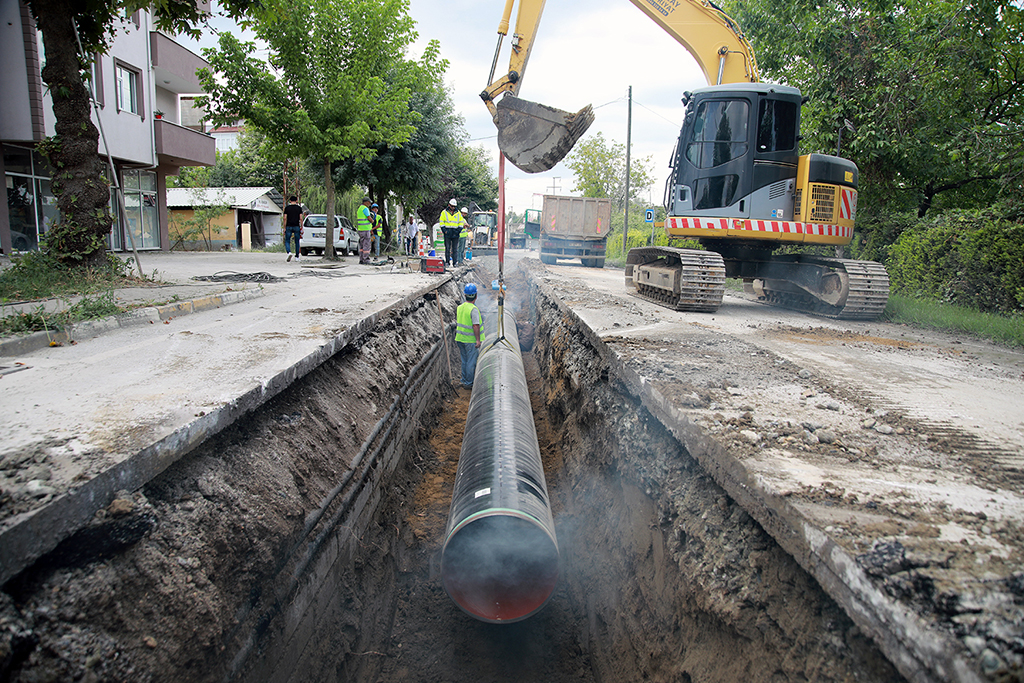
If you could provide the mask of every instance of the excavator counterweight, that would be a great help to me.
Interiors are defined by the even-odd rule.
[[[549,170],[565,157],[594,121],[592,106],[588,105],[574,114],[519,98],[507,93],[496,105],[497,113],[498,147],[515,166],[528,173],[536,173]]]

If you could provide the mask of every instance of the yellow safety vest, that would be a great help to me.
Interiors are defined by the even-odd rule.
[[[361,205],[357,211],[356,230],[360,232],[365,232],[371,230],[370,213],[369,208]]]
[[[458,342],[469,343],[475,343],[476,337],[473,330],[472,315],[472,311],[475,309],[479,311],[475,304],[467,301],[459,305],[457,309],[457,324],[455,340]],[[480,312],[480,338],[481,344],[485,339],[485,335],[483,329],[483,316]]]
[[[462,225],[462,230],[460,234],[460,238],[468,238],[469,234],[469,224],[464,221]]]
[[[444,229],[458,228],[462,222],[461,214],[457,212],[453,214],[446,209],[441,212],[439,221],[441,228]]]

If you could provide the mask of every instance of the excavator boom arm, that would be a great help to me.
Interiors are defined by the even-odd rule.
[[[759,80],[755,56],[750,45],[734,21],[714,4],[705,0],[629,0],[688,50],[698,63],[709,85],[728,83],[755,82]]]
[[[519,99],[518,95],[545,5],[545,0],[520,0],[508,71],[495,80],[495,72],[503,38],[507,35],[514,0],[507,0],[498,31],[499,36],[490,75],[491,84],[480,94],[497,125],[499,147],[508,159],[521,169],[533,173],[549,170],[562,159],[593,122],[594,116],[590,104],[575,114]],[[710,84],[758,81],[757,67],[752,49],[734,22],[709,0],[629,0],[685,47],[696,59]],[[496,102],[498,95],[505,96]]]

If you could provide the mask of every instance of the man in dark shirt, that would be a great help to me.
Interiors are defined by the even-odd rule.
[[[284,240],[286,251],[288,254],[287,261],[291,261],[292,255],[290,248],[292,235],[294,235],[294,256],[298,260],[300,256],[301,221],[308,212],[303,209],[298,203],[298,198],[294,195],[289,197],[289,204],[284,208],[285,222],[285,236]]]

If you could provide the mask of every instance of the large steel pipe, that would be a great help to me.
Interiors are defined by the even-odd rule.
[[[504,339],[498,340],[497,326],[486,323],[497,315],[485,316],[486,346],[479,359],[469,408],[442,553],[441,572],[444,588],[457,605],[472,616],[487,622],[514,622],[534,614],[546,603],[557,583],[559,568],[558,548],[514,318],[506,313],[504,317]]]

